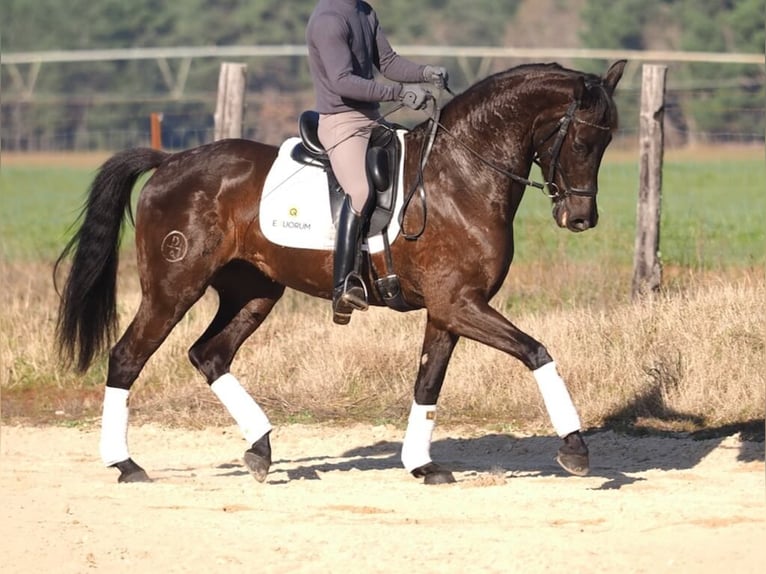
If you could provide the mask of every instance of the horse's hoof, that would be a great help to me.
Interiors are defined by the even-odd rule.
[[[252,445],[244,454],[244,463],[254,478],[259,482],[264,482],[268,474],[271,463],[271,456],[270,433],[269,431],[265,435],[255,442]]]
[[[118,478],[118,483],[152,482],[152,481],[141,467],[130,458],[110,466],[116,468],[120,471],[120,475]]]
[[[410,473],[416,478],[423,478],[426,485],[435,485],[456,483],[456,481],[452,473],[433,462],[430,462],[424,465],[415,469]]]
[[[571,474],[578,476],[586,476],[589,472],[589,456],[580,454],[566,454],[559,451],[556,460],[562,468]]]
[[[589,451],[580,433],[576,432],[569,435],[564,439],[565,443],[559,448],[556,460],[561,467],[571,474],[578,476],[586,476],[589,472]]]
[[[253,477],[259,482],[263,482],[266,480],[270,467],[270,460],[249,450],[244,453],[244,463]]]

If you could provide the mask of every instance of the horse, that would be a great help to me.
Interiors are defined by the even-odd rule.
[[[613,63],[603,76],[570,69],[556,63],[522,64],[486,77],[450,99],[440,110],[403,134],[402,184],[410,193],[399,214],[400,231],[384,252],[368,250],[362,270],[370,305],[385,306],[388,300],[373,282],[381,270],[395,272],[399,311],[426,309],[426,322],[419,367],[400,457],[405,470],[428,485],[455,482],[452,471],[431,459],[430,450],[437,404],[450,358],[459,339],[465,337],[493,347],[522,362],[535,378],[554,429],[563,442],[554,457],[567,473],[583,476],[589,472],[590,459],[577,411],[549,350],[488,304],[508,274],[514,253],[513,219],[529,185],[546,190],[557,227],[576,233],[596,227],[598,220],[597,197],[599,167],[618,120],[613,94],[627,63],[624,59]],[[119,470],[118,482],[151,481],[146,471],[130,457],[127,439],[130,389],[147,361],[208,287],[216,291],[220,302],[212,322],[188,350],[188,358],[228,410],[248,443],[243,462],[256,481],[265,482],[272,460],[269,417],[229,369],[238,349],[261,325],[287,288],[325,299],[332,298],[332,250],[286,247],[267,240],[258,214],[265,182],[279,154],[278,146],[232,137],[176,152],[139,147],[116,152],[96,172],[72,236],[54,266],[54,284],[58,267],[72,259],[57,311],[56,340],[62,362],[83,373],[98,355],[109,350],[99,449],[104,465]],[[117,342],[116,281],[121,232],[128,219],[134,227],[141,300],[134,317]],[[131,197],[138,178],[153,170],[141,189],[133,217]],[[534,163],[539,165],[544,182],[528,180]]]

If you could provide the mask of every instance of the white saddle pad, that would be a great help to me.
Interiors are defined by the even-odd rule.
[[[321,250],[334,250],[336,231],[332,221],[327,176],[321,168],[297,163],[290,155],[293,148],[300,142],[300,138],[294,137],[285,141],[281,146],[277,157],[266,178],[259,210],[259,218],[261,229],[266,238],[273,243],[286,247]],[[403,157],[398,167],[397,187],[394,214],[387,230],[388,241],[393,244],[400,231],[397,217],[402,205]],[[366,246],[371,254],[384,250],[383,235],[378,234],[367,239]],[[397,135],[404,150],[403,132],[399,131]]]

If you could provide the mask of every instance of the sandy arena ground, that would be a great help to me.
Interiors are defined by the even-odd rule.
[[[585,479],[563,475],[553,460],[559,441],[556,437],[516,437],[474,429],[436,429],[432,451],[434,459],[456,469],[457,484],[427,487],[399,467],[401,431],[391,426],[338,427],[293,425],[275,429],[272,435],[275,461],[266,484],[255,483],[238,458],[246,446],[235,427],[194,431],[145,426],[130,428],[132,455],[154,479],[154,483],[116,484],[117,471],[103,468],[97,459],[98,429],[2,427],[0,438],[0,569],[3,573],[166,572],[438,572],[743,573],[766,572],[766,516],[763,443],[744,442],[737,436],[702,441],[653,437],[634,438],[606,431],[589,435],[593,470]]]

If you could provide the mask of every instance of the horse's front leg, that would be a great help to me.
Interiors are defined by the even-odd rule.
[[[574,475],[585,476],[589,471],[589,452],[581,433],[581,422],[566,386],[558,372],[555,363],[545,347],[539,342],[520,330],[481,298],[463,300],[455,307],[449,324],[450,332],[481,342],[511,355],[523,362],[532,372],[542,396],[547,411],[556,432],[564,441],[558,452],[556,460],[567,471]]]
[[[415,386],[414,399],[410,413],[402,450],[402,461],[405,468],[416,478],[423,478],[425,484],[442,484],[455,482],[452,473],[432,461],[430,455],[430,447],[433,429],[435,425],[436,406],[451,355],[457,342],[458,337],[435,327],[429,319],[426,328],[422,350],[420,364]]]
[[[579,476],[586,476],[589,471],[589,452],[585,442],[580,433],[581,427],[580,419],[564,381],[558,373],[555,363],[552,359],[541,366],[533,369],[533,374],[537,383],[550,418],[556,432],[564,440],[564,444],[559,448],[556,459],[560,466],[570,473]]]

